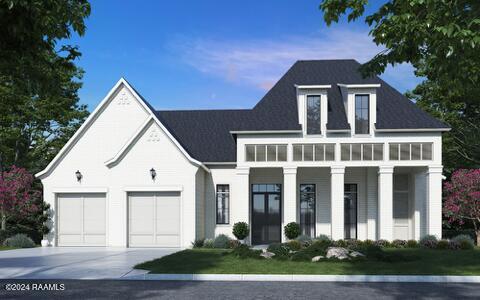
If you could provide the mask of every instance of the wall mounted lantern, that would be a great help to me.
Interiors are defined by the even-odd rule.
[[[80,182],[83,177],[83,176],[79,170],[78,169],[75,173],[76,177],[78,182]]]
[[[155,178],[157,174],[156,175],[156,170],[153,168],[151,168],[150,171],[150,173],[152,180],[155,180]]]

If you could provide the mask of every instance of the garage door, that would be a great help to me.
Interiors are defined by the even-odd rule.
[[[136,192],[134,193],[129,193],[129,247],[180,247],[180,192]]]
[[[106,246],[106,199],[105,194],[99,194],[89,193],[87,194],[59,194],[57,198],[57,237],[59,246]]]

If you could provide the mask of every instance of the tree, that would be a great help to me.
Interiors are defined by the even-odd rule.
[[[11,165],[18,165],[26,167],[33,172],[41,170],[71,136],[88,114],[85,106],[78,104],[78,90],[81,86],[82,70],[75,65],[75,60],[81,55],[77,47],[60,43],[65,39],[70,38],[73,33],[83,35],[85,31],[84,19],[90,14],[90,6],[87,0],[0,0],[0,105],[2,113],[0,115],[0,173]]]
[[[480,27],[480,0],[388,0],[375,12],[365,17],[365,21],[371,28],[370,34],[377,45],[381,45],[386,48],[361,67],[363,75],[381,74],[389,64],[411,63],[417,75],[427,79],[408,95],[417,101],[418,105],[450,124],[453,128],[445,137],[444,147],[447,159],[445,163],[447,171],[460,166],[477,168],[480,164],[480,143],[478,138],[480,106]],[[328,25],[339,20],[342,15],[346,14],[349,21],[358,20],[364,13],[368,0],[322,0],[320,7],[324,13],[324,19]]]
[[[10,217],[19,216],[25,216],[39,211],[40,207],[35,202],[40,196],[40,191],[33,189],[33,185],[34,177],[23,168],[19,168],[14,165],[11,169],[0,174],[0,206],[1,228],[2,230],[6,230],[7,221]]]
[[[443,208],[444,215],[448,220],[448,222],[452,224],[457,222],[461,225],[467,222],[472,222],[476,235],[477,245],[480,245],[480,169],[475,169],[469,170],[463,169],[459,169],[452,174],[450,182],[444,182],[444,188],[445,196]]]

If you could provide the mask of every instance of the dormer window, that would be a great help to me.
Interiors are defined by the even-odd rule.
[[[317,135],[321,134],[321,95],[308,95],[306,103],[306,112],[307,134],[315,135],[316,133]]]
[[[368,94],[358,95],[358,93],[355,97],[355,134],[370,134],[369,126],[370,128],[369,112],[370,100]]]

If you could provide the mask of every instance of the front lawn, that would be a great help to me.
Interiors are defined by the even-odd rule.
[[[17,248],[12,247],[8,247],[6,246],[0,245],[0,251],[8,250],[12,250]]]
[[[299,262],[295,261],[258,258],[238,258],[231,254],[232,250],[220,249],[195,249],[182,251],[151,261],[145,262],[136,266],[136,268],[148,270],[152,273],[203,274],[333,274],[342,275],[346,274],[395,275],[480,275],[480,249],[455,251],[449,250],[434,250],[418,248],[414,249],[386,249],[387,252],[399,255],[404,259],[392,262],[366,260],[360,261],[339,261],[325,260],[318,262]]]

